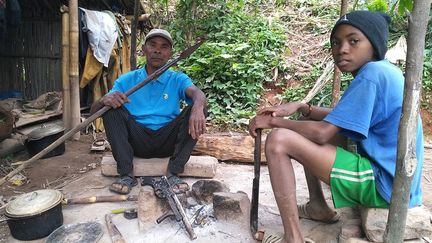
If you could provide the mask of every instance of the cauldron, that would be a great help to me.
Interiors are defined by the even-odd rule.
[[[62,204],[61,203],[63,197],[62,193],[56,190],[48,189],[43,189],[20,195],[6,206],[6,211],[5,213],[10,231],[13,237],[19,240],[32,240],[42,238],[48,235],[63,224]]]

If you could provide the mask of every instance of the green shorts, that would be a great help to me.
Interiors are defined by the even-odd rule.
[[[368,159],[363,157],[358,154],[349,152],[337,146],[336,157],[330,176],[330,187],[332,194],[334,206],[335,208],[359,206],[359,205],[367,207],[380,208],[388,208],[389,204],[383,199],[376,189],[374,176],[371,164]]]

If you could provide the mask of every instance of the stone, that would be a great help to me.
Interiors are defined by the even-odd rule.
[[[223,192],[214,193],[213,204],[214,215],[217,220],[226,221],[231,221],[229,222],[235,221],[243,224],[249,226],[250,205],[250,201],[246,193],[239,192],[241,193]]]
[[[361,219],[350,219],[343,223],[341,230],[341,232],[339,235],[339,243],[346,243],[351,242],[350,239],[355,238],[359,238],[363,237],[363,233],[361,225]]]
[[[198,202],[205,203],[212,203],[213,201],[213,197],[214,193],[219,192],[229,192],[229,190],[227,186],[221,182],[216,180],[197,180],[192,186],[192,190],[193,194],[198,201]]]
[[[143,186],[140,190],[138,197],[138,223],[140,232],[144,232],[152,227],[156,224],[156,219],[160,217],[163,212],[163,208],[160,201],[156,196],[151,186]]]
[[[179,174],[181,176],[188,176],[206,178],[212,178],[216,175],[216,171],[218,163],[218,161],[216,158],[209,156],[191,156],[184,168],[184,172]],[[166,175],[167,167],[169,158],[154,158],[146,159],[142,158],[134,157],[133,161],[134,167],[134,176],[159,176]],[[111,153],[103,157],[101,163],[101,173],[106,176],[118,176],[116,162],[113,157]]]
[[[418,239],[424,237],[429,237],[432,233],[432,226],[430,220],[430,212],[423,206],[418,206],[420,207],[415,207],[408,210],[405,231],[404,236],[404,240]],[[383,242],[383,237],[387,222],[389,209],[367,208],[360,208],[363,229],[367,238],[374,242]]]

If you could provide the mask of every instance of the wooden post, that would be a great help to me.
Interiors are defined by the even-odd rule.
[[[400,124],[398,134],[398,144],[396,172],[393,184],[393,189],[386,230],[383,237],[385,243],[395,243],[404,241],[404,236],[412,179],[417,165],[416,154],[416,134],[419,112],[419,107],[422,75],[423,73],[423,58],[425,42],[425,37],[431,4],[430,0],[418,0],[414,2],[412,14],[409,17],[409,21],[407,45],[406,72],[405,78],[404,97]]]
[[[140,5],[139,4],[140,0],[135,0],[134,3],[134,17],[132,22],[131,31],[131,57],[130,55],[131,70],[135,70],[137,67],[136,56],[137,38],[137,34],[138,18],[140,10]]]
[[[62,104],[63,110],[63,123],[66,131],[69,131],[71,128],[71,102],[70,93],[69,70],[69,11],[67,6],[64,5],[59,9],[62,14],[62,90],[63,106]]]
[[[70,31],[69,36],[70,43],[69,58],[70,56],[69,69],[70,86],[71,94],[71,119],[70,123],[71,127],[77,127],[80,123],[80,108],[79,85],[79,55],[78,57],[79,49],[78,43],[79,39],[78,6],[78,0],[69,0],[69,17],[70,15],[69,23],[69,27]],[[78,131],[72,138],[75,140],[79,140],[80,134]]]
[[[334,107],[338,102],[340,97],[341,79],[341,72],[335,64],[334,69],[333,81],[332,92],[332,96],[331,107]],[[341,7],[340,16],[342,16],[346,14],[347,13],[348,3],[347,5],[347,0],[342,0],[341,3]]]

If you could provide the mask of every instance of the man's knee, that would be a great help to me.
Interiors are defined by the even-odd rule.
[[[290,140],[290,134],[292,131],[286,129],[282,129],[276,128],[269,133],[266,139],[265,149],[266,153],[287,153],[289,146]]]

